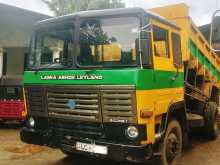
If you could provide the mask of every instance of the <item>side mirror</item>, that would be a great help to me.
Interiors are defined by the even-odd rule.
[[[60,58],[55,58],[54,61],[54,63],[61,63],[61,62]]]
[[[3,74],[3,49],[0,48],[0,78],[2,78]]]
[[[216,10],[213,15],[212,17],[212,21],[210,27],[210,45],[211,49],[217,52],[220,52],[220,10]]]

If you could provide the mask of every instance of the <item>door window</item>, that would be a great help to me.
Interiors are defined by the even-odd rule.
[[[172,33],[172,43],[173,57],[173,61],[175,66],[177,67],[181,67],[182,65],[182,57],[181,44],[181,40],[179,35],[175,33]]]
[[[170,58],[169,57],[169,48],[168,35],[168,31],[157,26],[153,26],[153,34],[154,46],[154,50],[155,56],[160,57]]]

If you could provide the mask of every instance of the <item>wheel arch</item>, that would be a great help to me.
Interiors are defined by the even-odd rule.
[[[157,150],[160,149],[161,144],[162,144],[165,137],[169,122],[173,120],[177,120],[179,123],[181,127],[182,131],[183,146],[186,147],[188,143],[188,137],[187,133],[189,129],[188,128],[187,120],[186,111],[185,101],[183,100],[174,103],[174,102],[169,105],[167,109],[167,112],[162,115],[162,118],[160,126],[160,130],[157,134],[155,151],[159,151]]]
[[[182,131],[182,141],[184,149],[187,146],[188,142],[188,137],[187,133],[189,129],[188,128],[187,120],[186,111],[185,101],[183,100],[178,102],[177,102],[170,104],[170,105],[167,110],[167,112],[162,115],[162,119],[160,129],[160,135],[157,141],[156,150],[157,152],[159,148],[160,149],[161,144],[162,144],[164,139],[166,135],[167,127],[168,129],[168,124],[173,120],[177,120],[179,123],[181,127]]]
[[[184,132],[188,131],[187,120],[185,105],[185,101],[184,100],[182,101],[176,102],[172,104],[171,103],[169,107],[168,108],[167,113],[163,114],[162,119],[161,127],[164,133],[166,130],[169,122],[173,119],[177,120],[180,124],[182,128],[183,132]]]

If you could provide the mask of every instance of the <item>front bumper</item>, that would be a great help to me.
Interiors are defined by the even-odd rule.
[[[20,135],[20,137],[23,142],[30,144],[41,145],[45,145],[50,146],[49,144],[51,136],[47,133],[45,132],[37,131],[34,129],[30,129],[25,127],[21,130]],[[52,143],[54,142],[50,143],[53,145]]]
[[[93,157],[112,159],[112,160],[121,161],[141,162],[145,162],[145,161],[150,159],[153,155],[152,145],[142,145],[138,146],[134,145],[129,145],[112,143],[101,140],[92,141],[94,143],[98,145],[107,146],[108,150],[108,154],[106,155],[97,154],[79,151],[77,151],[75,147],[76,143],[77,142],[81,142],[91,144],[91,140],[92,139],[81,139],[73,137],[65,138],[62,139],[51,134],[47,131],[43,132],[37,131],[33,129],[23,128],[20,134],[21,138],[22,141],[27,143],[39,145],[44,145],[52,147],[59,148],[65,152],[70,153],[75,153]]]

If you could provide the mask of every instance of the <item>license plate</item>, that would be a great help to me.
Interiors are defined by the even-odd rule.
[[[80,142],[76,142],[76,150],[87,152],[92,153],[107,155],[108,154],[108,150],[106,146],[97,145],[93,144],[82,143]]]

